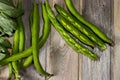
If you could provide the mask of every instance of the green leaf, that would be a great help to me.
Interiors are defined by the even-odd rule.
[[[9,40],[4,37],[0,37],[0,45],[5,47],[6,48],[11,48],[12,44],[11,46],[11,43],[8,41]]]
[[[13,4],[13,0],[0,0],[0,2],[1,2],[8,5],[13,6],[15,6]]]
[[[4,59],[7,55],[8,54],[8,50],[4,47],[0,45],[0,60]]]
[[[4,54],[0,53],[0,60],[4,59],[6,56],[6,54]]]
[[[16,18],[22,15],[24,12],[22,9],[14,8],[16,9],[12,9],[1,11],[10,17],[15,18]]]
[[[3,29],[4,33],[10,36],[12,36],[14,31],[15,29],[16,31],[17,25],[16,21],[5,15],[6,14],[1,13],[0,16],[0,27]]]
[[[0,36],[6,35],[5,34],[2,28],[0,26]]]
[[[0,10],[5,10],[14,9],[15,7],[8,5],[4,3],[0,2]]]
[[[16,18],[20,16],[24,13],[23,9],[17,8],[14,7],[1,2],[0,3],[0,12],[5,14],[9,16],[9,17]]]

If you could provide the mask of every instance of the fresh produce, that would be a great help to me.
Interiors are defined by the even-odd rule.
[[[10,36],[12,36],[17,27],[17,23],[14,21],[16,20],[14,20],[2,13],[0,15],[0,26],[3,32],[0,33],[2,33],[1,37],[2,36],[6,34]]]
[[[19,28],[18,27],[19,33],[19,49],[18,47],[19,52],[20,52],[24,51],[25,47],[25,32],[24,25],[22,20],[22,16],[21,16],[17,18],[17,21]],[[18,0],[18,3],[17,8],[22,9],[22,0]],[[22,60],[17,61],[19,62],[19,65],[17,66],[22,67]]]
[[[27,49],[22,52],[16,53],[18,54],[11,55],[11,56],[4,59],[0,61],[0,66],[2,66],[8,64],[10,62],[18,60],[29,56],[32,55],[32,47],[31,47]]]
[[[31,27],[32,31],[32,47],[33,57],[34,65],[37,71],[41,74],[47,76],[48,76],[52,75],[44,71],[39,61],[39,54],[38,56],[39,52],[39,43],[38,45],[39,37],[39,10],[38,6],[36,2],[34,2],[33,16],[33,20],[31,21],[33,21],[33,25],[31,26],[32,28]]]
[[[12,48],[11,47],[11,44],[6,38],[2,37],[0,37],[0,60],[5,59],[3,58],[8,57],[9,54],[8,49]]]
[[[72,16],[63,8],[56,4],[54,6],[59,14],[63,16],[66,20],[70,21],[71,24],[77,29],[88,37],[90,38],[88,39],[91,39],[101,50],[105,50],[107,48],[104,42],[100,39],[98,39],[100,38],[93,33],[95,32],[93,32],[88,28],[76,19]]]
[[[19,52],[20,52],[24,51],[25,47],[25,32],[24,25],[22,20],[22,16],[21,16],[17,18],[17,22],[19,26]],[[21,9],[22,9],[22,0],[18,0],[18,7],[16,8]]]
[[[45,8],[44,10],[45,6],[44,8],[42,3],[42,8],[43,12],[42,10],[43,14],[42,13],[44,21],[43,31],[43,35],[39,38],[39,43],[38,41],[39,47],[40,48],[43,46],[47,39],[50,32],[50,21],[48,17],[49,16],[45,16],[47,15],[46,10]],[[9,57],[5,59],[0,61],[0,65],[4,65],[12,61],[15,61],[29,56],[32,55],[32,47],[31,47],[27,49],[22,52],[20,52],[17,54],[12,55]]]
[[[23,14],[23,10],[21,9],[15,8],[15,6],[13,4],[12,0],[0,0],[0,60],[4,59],[6,57],[10,56],[9,53],[8,49],[11,48],[12,48],[10,43],[7,39],[7,37],[12,36],[13,36],[14,33],[17,28],[18,24],[17,26],[16,18]]]
[[[39,55],[39,47],[37,46],[39,46],[37,42],[38,42],[39,36],[39,20],[40,22],[39,17],[39,11],[37,3],[34,2],[33,16],[33,21],[32,19],[33,23],[31,27],[32,33],[32,46],[33,52],[32,50],[33,54],[33,59],[35,68],[37,69],[40,74],[41,72],[40,67],[42,67],[38,65],[40,65],[39,62],[38,53]]]
[[[88,45],[94,48],[95,46],[95,45],[87,36],[82,33],[71,24],[70,22],[60,15],[57,15],[57,18],[59,21],[63,26],[66,30],[72,34],[83,43]]]
[[[10,17],[15,18],[16,18],[22,15],[23,14],[23,10],[20,8],[16,8],[13,4],[12,0],[0,0],[0,12],[4,13],[5,14]]]
[[[1,37],[2,35],[6,35],[6,34],[10,36],[12,36],[17,27],[17,21],[16,23],[15,19],[23,14],[23,10],[15,7],[13,4],[12,0],[0,0],[0,13],[1,11],[0,16],[0,30],[2,34],[1,33]]]
[[[50,27],[51,29],[50,25],[50,21],[47,15],[46,9],[44,4],[42,2],[41,6],[42,4],[42,14],[44,22],[43,27],[42,35],[39,39],[39,44],[41,45],[38,45],[42,47],[45,43],[48,37],[50,32]],[[28,57],[24,62],[23,67],[25,67],[29,66],[32,62],[32,55]],[[32,19],[30,22],[32,23]],[[32,24],[31,23],[31,25],[32,25]]]
[[[13,45],[12,54],[15,54],[23,51],[25,46],[25,35],[24,26],[22,21],[22,17],[21,16],[17,18],[17,22],[19,27],[16,29],[14,36],[14,40]],[[13,71],[11,72],[10,72],[10,76],[11,78],[14,74],[15,75],[15,79],[18,80],[20,80],[20,69],[22,62],[21,60],[17,60],[19,61],[13,61],[11,66],[10,64],[12,63],[9,63],[9,67],[10,71]],[[18,0],[18,7],[17,5],[18,9],[22,9],[22,1],[20,0]]]
[[[73,15],[74,16],[85,25],[89,27],[95,34],[96,32],[96,36],[97,35],[103,40],[111,45],[113,45],[113,41],[106,36],[98,27],[91,23],[82,16],[78,13],[80,12],[77,12],[77,11],[73,5],[72,0],[64,0],[66,4],[66,5],[69,10]]]
[[[33,55],[28,56],[26,59],[25,59],[23,64],[22,67],[25,68],[31,65],[33,60]],[[29,20],[30,24],[30,30],[32,34],[32,32],[33,20],[33,11],[32,9],[30,16],[30,22]]]
[[[11,45],[11,43],[4,37],[0,37],[0,46],[4,46],[6,48],[12,48]]]
[[[44,22],[43,27],[42,34],[39,38],[40,26],[40,17],[38,4],[34,0],[33,9],[31,12],[30,17],[30,21],[31,41],[31,47],[25,49],[25,32],[24,25],[22,19],[22,15],[24,12],[22,8],[22,0],[18,0],[18,5],[16,8],[13,4],[12,0],[0,0],[0,12],[1,10],[0,17],[0,62],[0,66],[4,66],[4,65],[8,64],[9,68],[9,72],[11,79],[15,78],[16,80],[20,80],[20,70],[26,68],[32,64],[32,62],[35,64],[33,64],[38,73],[44,76],[49,77],[53,76],[53,74],[51,74],[45,71],[42,66],[39,60],[39,49],[44,46],[45,43],[49,35],[50,31],[50,23],[52,23],[52,24],[56,30],[66,42],[70,47],[78,53],[81,53],[86,56],[95,61],[99,59],[99,58],[96,54],[92,52],[92,49],[97,46],[99,48],[103,51],[103,50],[107,49],[106,43],[113,45],[113,41],[106,36],[100,29],[91,23],[87,21],[84,17],[80,15],[74,7],[72,3],[72,0],[65,0],[67,7],[72,14],[72,15],[63,8],[61,7],[57,4],[54,6],[58,13],[57,16],[55,15],[50,6],[48,0],[46,0],[46,2],[41,4],[42,10],[42,18]],[[6,37],[13,36],[14,34],[13,48],[10,42],[8,41]],[[7,49],[12,49],[12,53],[8,51],[10,50]],[[89,46],[91,47],[86,47]]]
[[[34,48],[36,48],[36,45],[38,45],[37,47],[39,49],[39,46],[41,47],[41,46],[43,46],[46,41],[50,31],[50,22],[47,16],[46,16],[47,13],[46,13],[46,10],[44,4],[42,4],[42,9],[44,14],[43,17],[45,24],[44,24],[44,28],[43,28],[43,35],[39,38],[39,32],[36,33],[36,27],[38,31],[39,31],[39,19],[38,16],[39,16],[39,12],[38,11],[39,9],[38,9],[38,5],[36,3],[34,3],[33,16],[32,17],[31,27],[32,29],[31,30],[32,30],[32,40],[34,41],[32,42],[33,44],[32,44],[32,47],[33,47],[34,44],[36,43],[36,45],[34,46]],[[27,65],[30,65],[31,62],[33,62],[31,61],[31,57],[33,56],[34,58],[33,59],[35,59],[35,61],[34,64],[36,68],[40,74],[45,75],[45,76],[49,76],[49,77],[52,76],[52,74],[50,74],[44,71],[44,69],[42,68],[42,66],[41,66],[40,62],[39,62],[38,53],[35,54],[34,53],[32,54],[33,48],[29,48],[28,50],[25,51],[23,51],[23,53],[21,53],[21,55],[23,55],[24,57],[27,57],[24,53],[24,52],[30,53],[30,55],[32,54],[33,55],[27,58],[27,60],[26,59],[23,65],[22,68],[27,67]],[[9,64],[10,67],[10,71],[11,71],[11,68],[14,68],[17,73],[17,74],[15,73],[16,75],[15,76],[16,76],[16,79],[18,79],[19,80],[19,76],[18,76],[19,71],[18,68],[17,68],[18,64],[15,64],[16,62],[12,61],[12,63],[14,63],[14,64],[12,64],[12,66]],[[41,44],[39,45],[39,44],[37,44],[38,41],[40,41]],[[16,61],[14,58],[19,58],[16,56],[16,57],[14,57],[13,59],[10,59],[13,60],[14,59]],[[36,21],[36,17],[38,18],[38,20]],[[19,46],[15,47],[19,49]],[[19,54],[18,56],[20,56],[20,54],[18,53],[16,55]],[[38,39],[35,39],[36,37],[38,37]],[[16,50],[13,48],[13,50]],[[12,73],[10,73],[11,75]],[[37,40],[37,41],[34,40]],[[34,42],[36,42],[34,43]],[[9,58],[10,58],[11,56]],[[16,30],[17,31],[17,30]],[[37,34],[37,35],[36,34]],[[18,37],[18,36],[17,36]],[[14,37],[15,38],[15,37]],[[19,41],[19,40],[18,40]],[[13,56],[13,55],[12,55]],[[28,55],[29,56],[29,55]],[[23,58],[23,57],[22,57]],[[2,62],[2,61],[1,61]],[[36,62],[37,61],[37,62]]]
[[[87,48],[86,47],[79,43],[69,35],[68,31],[65,30],[61,24],[59,24],[50,6],[47,0],[46,5],[46,7],[48,15],[48,16],[54,27],[59,33],[64,40],[68,43],[68,45],[72,47],[76,52],[81,53],[85,55],[91,59],[93,60],[97,60],[98,58],[98,56],[92,52]]]
[[[18,29],[15,31],[13,45],[12,54],[17,54],[19,51],[19,29]],[[12,71],[14,72],[16,79],[17,80],[19,80],[19,70],[18,61],[13,61],[12,64],[13,70]]]

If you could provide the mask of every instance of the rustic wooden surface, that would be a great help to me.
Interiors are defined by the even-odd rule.
[[[92,61],[85,56],[78,54],[69,47],[66,43],[60,36],[56,31],[52,25],[51,29],[51,33],[46,43],[42,49],[40,49],[40,53],[39,58],[45,70],[51,73],[53,73],[56,75],[49,79],[50,80],[120,80],[120,57],[119,49],[120,47],[120,23],[119,25],[120,17],[120,0],[73,0],[74,4],[76,8],[86,19],[95,24],[111,38],[115,41],[115,46],[113,47],[109,47],[111,46],[107,45],[107,50],[103,51],[103,52],[96,48],[93,51],[100,56],[100,60],[98,61]],[[26,31],[26,48],[30,46],[30,41],[29,22],[29,15],[32,8],[32,6],[33,0],[23,0],[23,6],[25,10],[25,14],[23,17],[24,22]],[[47,80],[47,78],[45,77],[41,77],[36,71],[33,65],[28,68],[24,70],[22,70],[21,74],[22,80]],[[66,7],[65,6],[64,0],[49,0],[49,2],[55,13],[54,4],[56,3],[62,6],[62,7]],[[5,75],[1,75],[1,74],[5,69],[6,71],[9,69],[5,68],[6,69],[0,68],[0,80],[7,80],[5,77]],[[43,24],[42,17],[41,19],[41,23],[40,24],[42,29]],[[40,2],[44,2],[46,0],[37,0],[40,4]]]

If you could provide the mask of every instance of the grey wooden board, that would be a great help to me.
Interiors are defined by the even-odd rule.
[[[48,80],[120,80],[119,73],[120,75],[119,66],[120,68],[119,61],[119,44],[120,40],[119,42],[120,35],[119,37],[120,32],[119,27],[119,7],[120,1],[118,0],[73,0],[73,2],[77,10],[88,20],[96,25],[103,31],[111,38],[114,40],[116,44],[114,48],[107,45],[107,50],[103,51],[101,51],[97,48],[96,47],[93,51],[100,56],[100,60],[98,61],[92,61],[88,58],[87,57],[80,54],[78,54],[69,47],[66,43],[61,37],[57,31],[55,30],[53,26],[51,26],[51,33],[46,43],[42,49],[40,49],[40,53],[39,58],[41,62],[41,63],[45,70],[51,73],[54,73],[55,76],[54,76]],[[29,15],[32,8],[32,6],[33,0],[23,0],[23,8],[25,9],[25,13],[23,17],[24,25],[25,23],[26,35],[26,48],[30,46],[30,40],[29,21]],[[33,65],[31,65],[31,66],[24,70],[22,70],[21,74],[22,80],[47,80],[47,78],[39,75],[36,71]],[[63,7],[65,7],[65,3],[64,0],[49,0],[49,2],[54,12],[56,12],[54,8],[54,4],[56,3],[62,6]],[[0,75],[0,80],[7,80],[6,77],[8,77],[8,73],[5,77],[5,75]],[[40,25],[42,30],[43,23],[42,16],[41,18]],[[38,1],[40,5],[40,3],[46,1],[44,0],[35,0]],[[8,72],[8,68],[5,68],[6,72]],[[115,21],[114,26],[116,27],[113,27],[113,21]],[[115,9],[114,12],[113,10],[113,5]],[[40,16],[41,14],[41,7],[40,9]],[[114,31],[115,33],[115,38],[114,35]],[[113,15],[113,11],[115,14]],[[3,71],[2,69],[1,72]],[[114,20],[113,18],[114,16]],[[113,53],[114,51],[114,55]]]
[[[112,79],[115,80],[120,80],[120,0],[114,0],[114,30],[115,38],[115,42],[116,46],[115,44],[114,48],[113,52],[114,51],[112,62],[112,69],[113,67],[112,74]]]
[[[112,10],[111,6],[113,6],[113,4],[112,0],[87,0],[83,0],[83,16],[88,20],[99,27],[102,31],[104,31],[110,38],[114,35],[112,35],[112,32],[113,28],[112,30],[113,25],[112,18],[113,20]],[[98,48],[94,49],[94,52],[98,54],[100,56],[100,60],[98,61],[92,61],[84,56],[83,55],[82,68],[82,80],[109,80],[111,79],[110,75],[111,76],[111,50],[110,46],[107,46],[107,50],[103,51],[100,51]]]

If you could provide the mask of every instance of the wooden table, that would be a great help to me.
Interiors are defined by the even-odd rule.
[[[46,43],[42,49],[40,50],[40,54],[39,58],[45,70],[51,73],[53,73],[56,75],[49,79],[50,80],[120,80],[120,23],[120,0],[73,0],[75,6],[78,11],[88,20],[96,25],[103,31],[112,39],[114,40],[115,44],[115,46],[113,47],[109,47],[111,46],[107,45],[107,50],[103,51],[104,52],[101,51],[97,48],[94,49],[94,52],[98,54],[100,56],[100,60],[98,61],[92,61],[88,58],[87,57],[77,53],[71,49],[56,31],[52,25],[51,29],[51,33]],[[32,6],[33,0],[23,0],[24,10],[25,8],[25,14],[23,18],[25,24],[26,32],[26,48],[30,46],[30,40],[29,21],[29,14],[32,8]],[[22,71],[21,75],[23,79],[24,80],[47,80],[47,78],[46,77],[42,77],[35,71],[34,66],[30,66],[30,67]],[[49,0],[50,3],[53,10],[56,12],[54,8],[54,4],[56,3],[62,6],[63,7],[65,7],[65,3],[64,0]],[[40,2],[44,2],[46,0],[38,0],[40,4]],[[43,24],[42,18],[41,19],[41,28]],[[0,80],[6,80],[1,78],[0,78]]]

